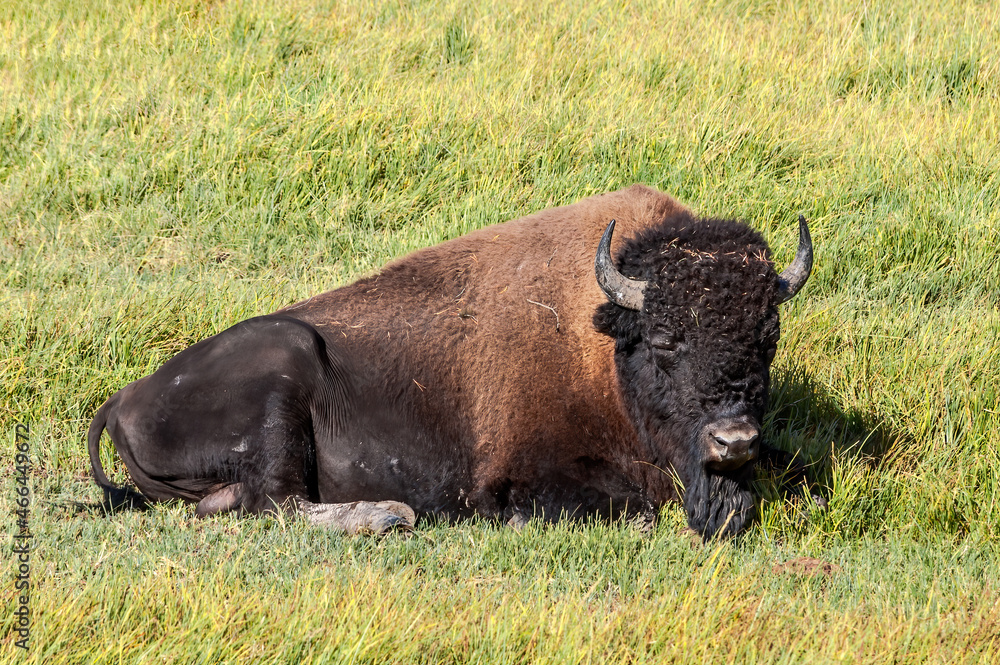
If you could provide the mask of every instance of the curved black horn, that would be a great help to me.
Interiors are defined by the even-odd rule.
[[[799,215],[799,244],[794,260],[779,276],[779,289],[777,297],[778,304],[783,303],[793,298],[806,282],[811,272],[813,261],[813,251],[810,233],[804,216]]]
[[[612,219],[603,235],[598,247],[595,260],[595,270],[598,283],[602,290],[610,301],[622,307],[632,310],[641,310],[643,304],[644,292],[648,282],[630,279],[617,270],[614,266],[610,251],[611,241],[616,221]]]

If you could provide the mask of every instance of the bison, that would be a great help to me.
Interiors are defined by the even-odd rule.
[[[668,195],[637,185],[486,228],[396,260],[372,276],[234,326],[179,353],[155,372],[117,391],[96,413],[87,438],[94,477],[111,501],[147,502],[179,498],[197,503],[197,514],[288,510],[347,531],[411,526],[416,515],[434,514],[453,519],[475,514],[519,522],[531,517],[651,515],[666,502],[682,499],[690,526],[708,538],[739,533],[755,515],[750,480],[761,449],[761,425],[768,400],[769,370],[779,337],[778,306],[802,288],[812,268],[812,244],[803,218],[794,263],[778,274],[762,236],[741,222],[700,218]],[[105,428],[140,494],[111,485],[100,464],[99,442]]]

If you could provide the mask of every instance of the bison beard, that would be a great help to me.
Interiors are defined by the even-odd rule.
[[[756,505],[749,486],[754,465],[750,465],[732,474],[713,473],[700,470],[696,472],[684,495],[684,504],[688,517],[689,527],[705,535],[706,539],[717,536],[730,536],[740,533],[756,516]]]

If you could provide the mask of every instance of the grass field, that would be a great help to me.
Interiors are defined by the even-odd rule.
[[[0,4],[0,470],[7,545],[16,533],[15,426],[31,426],[31,633],[28,651],[16,648],[16,555],[0,555],[0,661],[94,663],[336,662],[353,663],[1000,663],[1000,10],[994,2],[839,2],[758,0],[647,2],[278,2],[16,0]],[[220,518],[198,522],[189,506],[165,505],[145,514],[101,514],[83,438],[94,409],[119,387],[150,372],[179,350],[238,322],[370,273],[392,258],[480,227],[633,183],[655,185],[702,213],[745,218],[768,237],[780,265],[792,258],[798,212],[810,218],[818,263],[804,292],[784,308],[768,437],[811,464],[814,491],[830,501],[825,512],[780,497],[775,477],[761,475],[762,519],[742,540],[705,546],[690,541],[679,508],[669,508],[648,536],[626,524],[531,524],[520,534],[492,523],[420,524],[413,538],[345,538],[290,520]],[[106,468],[126,477],[106,445]]]

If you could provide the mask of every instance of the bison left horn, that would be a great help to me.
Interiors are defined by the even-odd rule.
[[[804,216],[799,215],[799,244],[794,261],[779,274],[779,287],[777,297],[778,304],[788,301],[799,291],[806,282],[811,272],[813,261],[813,251],[810,233]]]
[[[595,270],[598,283],[602,290],[610,301],[622,307],[637,311],[642,309],[647,282],[628,278],[614,267],[610,249],[612,237],[616,222],[612,219],[603,235],[598,247],[595,262]]]

